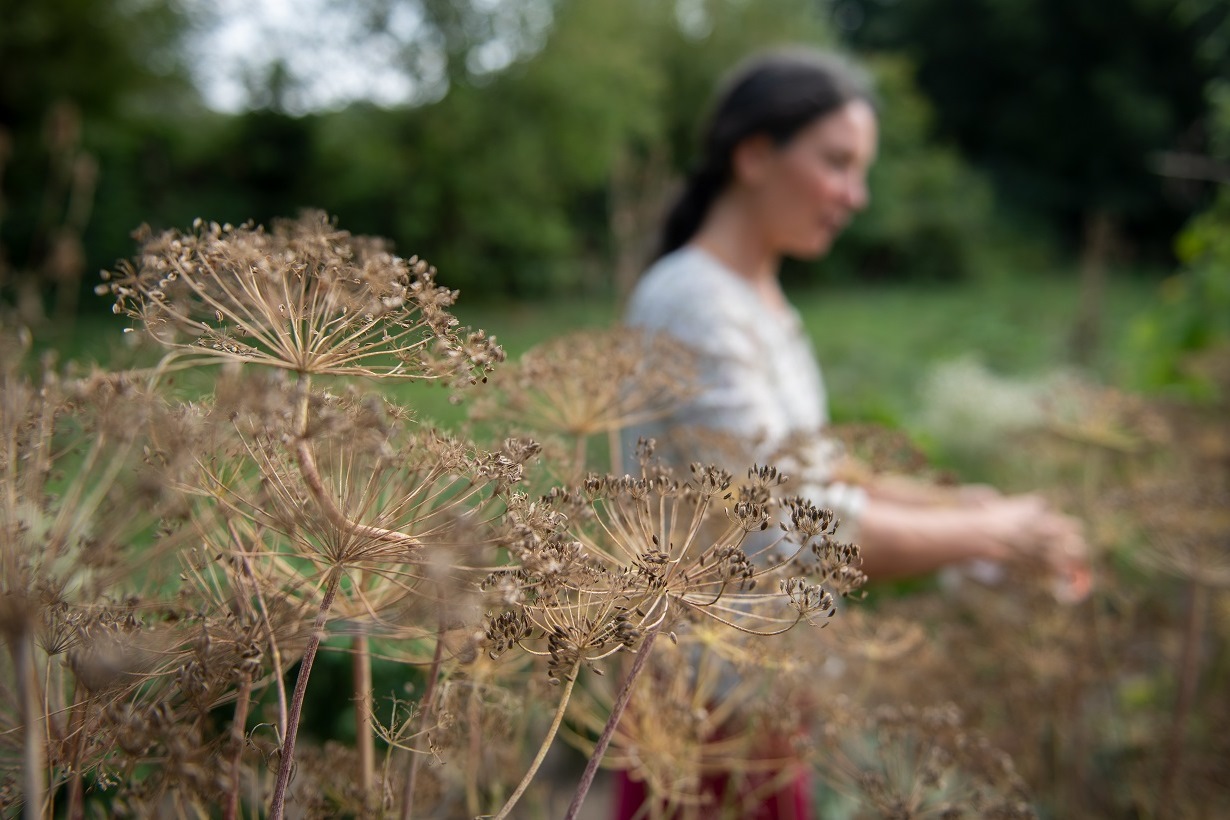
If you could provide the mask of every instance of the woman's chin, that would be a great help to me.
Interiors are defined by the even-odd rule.
[[[832,245],[833,235],[826,234],[809,239],[806,243],[800,242],[786,252],[787,256],[802,260],[813,260],[827,255]]]

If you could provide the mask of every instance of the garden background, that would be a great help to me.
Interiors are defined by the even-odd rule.
[[[870,177],[871,202],[824,261],[789,264],[784,281],[818,349],[836,423],[911,437],[906,449],[939,471],[1019,489],[1038,485],[1091,522],[1101,585],[1089,601],[1043,618],[1030,592],[1011,613],[987,606],[984,591],[953,592],[937,579],[870,589],[865,611],[926,623],[933,656],[900,660],[939,675],[949,664],[967,667],[930,695],[956,704],[1014,760],[1043,816],[1200,816],[1228,800],[1225,688],[1230,670],[1225,521],[1227,341],[1230,337],[1230,6],[1221,0],[758,0],[318,0],[294,9],[184,0],[0,0],[0,294],[5,328],[29,327],[37,350],[111,367],[137,358],[107,300],[94,295],[99,273],[136,252],[136,227],[188,229],[195,219],[241,225],[322,209],[349,233],[387,237],[399,253],[424,257],[458,296],[461,322],[495,335],[512,358],[573,330],[609,327],[650,253],[657,221],[681,182],[713,84],[743,55],[779,43],[810,43],[850,51],[875,75],[882,115],[880,156]],[[354,720],[328,704],[347,698],[345,656],[324,654],[303,726],[312,742],[354,738]],[[468,403],[439,388],[399,384],[387,395],[449,429],[466,424]],[[1022,651],[1028,718],[993,701],[1010,672],[993,666]],[[1197,558],[1157,571],[1163,537],[1191,524]],[[891,813],[884,805],[827,796],[829,811]],[[898,704],[902,694],[869,672],[868,699]],[[404,667],[376,665],[377,690],[398,688]],[[1153,499],[1162,499],[1123,530],[1109,524]],[[1140,420],[1149,413],[1167,421],[1167,437]]]

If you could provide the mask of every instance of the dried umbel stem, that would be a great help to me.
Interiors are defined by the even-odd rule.
[[[497,454],[479,453],[466,443],[436,432],[392,426],[377,403],[313,393],[302,375],[293,385],[264,382],[259,390],[236,391],[258,396],[251,404],[236,398],[208,415],[219,423],[218,438],[231,452],[198,462],[199,520],[208,543],[223,545],[210,535],[219,508],[230,521],[227,542],[236,528],[263,534],[260,552],[244,550],[245,566],[259,566],[253,575],[284,596],[324,590],[289,707],[271,813],[283,812],[301,710],[313,661],[326,623],[352,618],[360,635],[415,635],[414,607],[459,613],[464,593],[465,562],[483,551],[485,522],[503,512],[496,493],[519,480],[524,459],[531,457],[535,449],[510,443]]]
[[[436,636],[435,647],[431,665],[427,673],[426,689],[418,716],[419,720],[416,728],[421,731],[425,721],[434,716],[438,680],[444,652],[443,628]],[[402,820],[408,820],[412,817],[413,811],[415,787],[422,755],[412,752],[403,789],[400,815]]]
[[[565,816],[567,820],[575,820],[592,784],[598,768],[633,692],[635,683],[645,665],[661,625],[660,620],[648,630],[636,657],[616,698],[606,725],[595,746]]]
[[[334,570],[328,577],[313,628],[303,655],[288,714],[286,735],[282,745],[278,770],[270,805],[270,820],[279,820],[283,817],[285,806],[285,796],[294,762],[294,753],[302,708],[310,675],[342,574],[340,570]]]
[[[512,794],[501,809],[495,816],[494,820],[503,820],[509,815],[536,775],[558,732],[571,697],[580,666],[574,665],[572,669],[565,672],[563,676],[565,683],[551,724],[528,770]]]
[[[19,704],[23,740],[22,783],[24,802],[24,817],[28,820],[36,820],[43,815],[47,792],[44,772],[46,765],[46,748],[44,738],[43,711],[39,703],[39,696],[33,656],[34,649],[32,637],[28,634],[10,634],[5,636],[12,657],[17,679],[16,694]]]
[[[248,225],[237,227],[197,221],[192,232],[141,233],[142,249],[135,259],[106,274],[99,291],[116,297],[115,311],[140,320],[149,334],[163,344],[196,360],[245,361],[307,374],[474,381],[503,359],[503,351],[486,335],[457,329],[457,321],[448,311],[457,294],[435,284],[433,268],[417,258],[403,259],[388,252],[378,240],[356,238],[338,229],[320,212],[310,212],[297,221],[278,221],[270,231]]]

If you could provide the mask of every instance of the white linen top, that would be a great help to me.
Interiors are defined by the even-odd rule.
[[[789,474],[800,479],[799,491],[819,506],[833,508],[842,521],[841,537],[852,538],[868,496],[863,489],[832,481],[828,471],[837,448],[821,434],[828,420],[827,401],[821,371],[797,311],[788,305],[783,309],[766,304],[753,285],[702,249],[688,245],[659,259],[637,283],[625,312],[626,326],[670,334],[698,354],[699,394],[667,418],[625,430],[624,450],[630,454],[641,435],[663,440],[674,426],[699,426],[735,435],[747,443],[747,459],[764,465],[790,437],[802,435],[809,451],[803,465],[776,462]],[[689,460],[713,461],[715,454],[688,454]],[[724,464],[728,468],[741,468],[747,464]]]

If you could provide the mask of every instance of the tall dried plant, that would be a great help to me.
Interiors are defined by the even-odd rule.
[[[378,241],[351,237],[320,214],[308,214],[296,222],[280,221],[270,230],[197,222],[192,232],[141,233],[141,252],[100,287],[116,296],[116,310],[139,320],[147,334],[173,351],[164,371],[222,361],[294,373],[293,384],[260,384],[258,407],[214,409],[213,418],[225,414],[235,433],[229,461],[212,453],[198,460],[197,493],[228,512],[216,520],[240,519],[261,538],[246,543],[227,528],[218,540],[244,552],[246,563],[273,561],[269,572],[286,576],[281,583],[317,606],[299,665],[299,675],[281,720],[280,759],[269,815],[282,817],[303,704],[313,663],[331,615],[355,611],[378,620],[379,600],[415,592],[456,533],[456,518],[469,515],[484,487],[514,480],[508,470],[491,470],[492,460],[467,452],[468,445],[436,436],[398,443],[369,403],[338,403],[312,386],[313,377],[365,377],[454,381],[479,379],[504,354],[485,334],[460,332],[448,309],[457,294],[435,285],[434,270],[419,260],[395,257]],[[372,758],[364,759],[363,783],[373,783]],[[445,595],[443,586],[429,592],[438,602]],[[359,634],[358,645],[366,651],[367,634]]]

